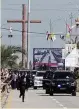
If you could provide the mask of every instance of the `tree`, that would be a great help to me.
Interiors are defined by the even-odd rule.
[[[19,64],[19,68],[22,68],[22,61],[20,61]]]
[[[22,52],[25,54],[26,54],[25,51],[23,51],[21,47],[13,46],[11,46],[1,45],[1,67],[8,67],[12,68],[17,66],[16,60],[19,58],[15,53],[19,52],[23,53]]]

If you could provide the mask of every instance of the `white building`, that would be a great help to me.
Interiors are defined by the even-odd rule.
[[[79,67],[79,50],[75,48],[74,48],[70,54],[65,58],[65,67],[73,68],[78,67]]]

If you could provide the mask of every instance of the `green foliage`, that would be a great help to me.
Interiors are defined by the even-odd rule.
[[[21,52],[22,54],[22,51],[25,55],[25,51],[23,51],[21,47],[11,46],[2,45],[1,48],[1,67],[8,67],[13,68],[14,67],[18,67],[17,63],[16,62],[19,57],[14,53]]]
[[[19,64],[19,68],[22,68],[22,61],[20,61]]]

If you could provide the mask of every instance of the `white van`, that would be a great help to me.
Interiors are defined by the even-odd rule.
[[[43,86],[43,82],[42,82],[44,74],[45,74],[45,71],[38,71],[37,70],[36,75],[34,78],[34,89],[37,89],[37,87],[42,87]]]

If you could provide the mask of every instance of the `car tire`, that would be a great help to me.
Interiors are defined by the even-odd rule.
[[[47,88],[46,90],[46,94],[49,94],[49,90]]]
[[[45,89],[45,87],[42,88]]]
[[[37,87],[35,86],[32,88],[37,89]]]
[[[50,94],[50,96],[53,96],[53,91],[51,91]]]
[[[76,92],[72,92],[72,96],[76,96]]]

